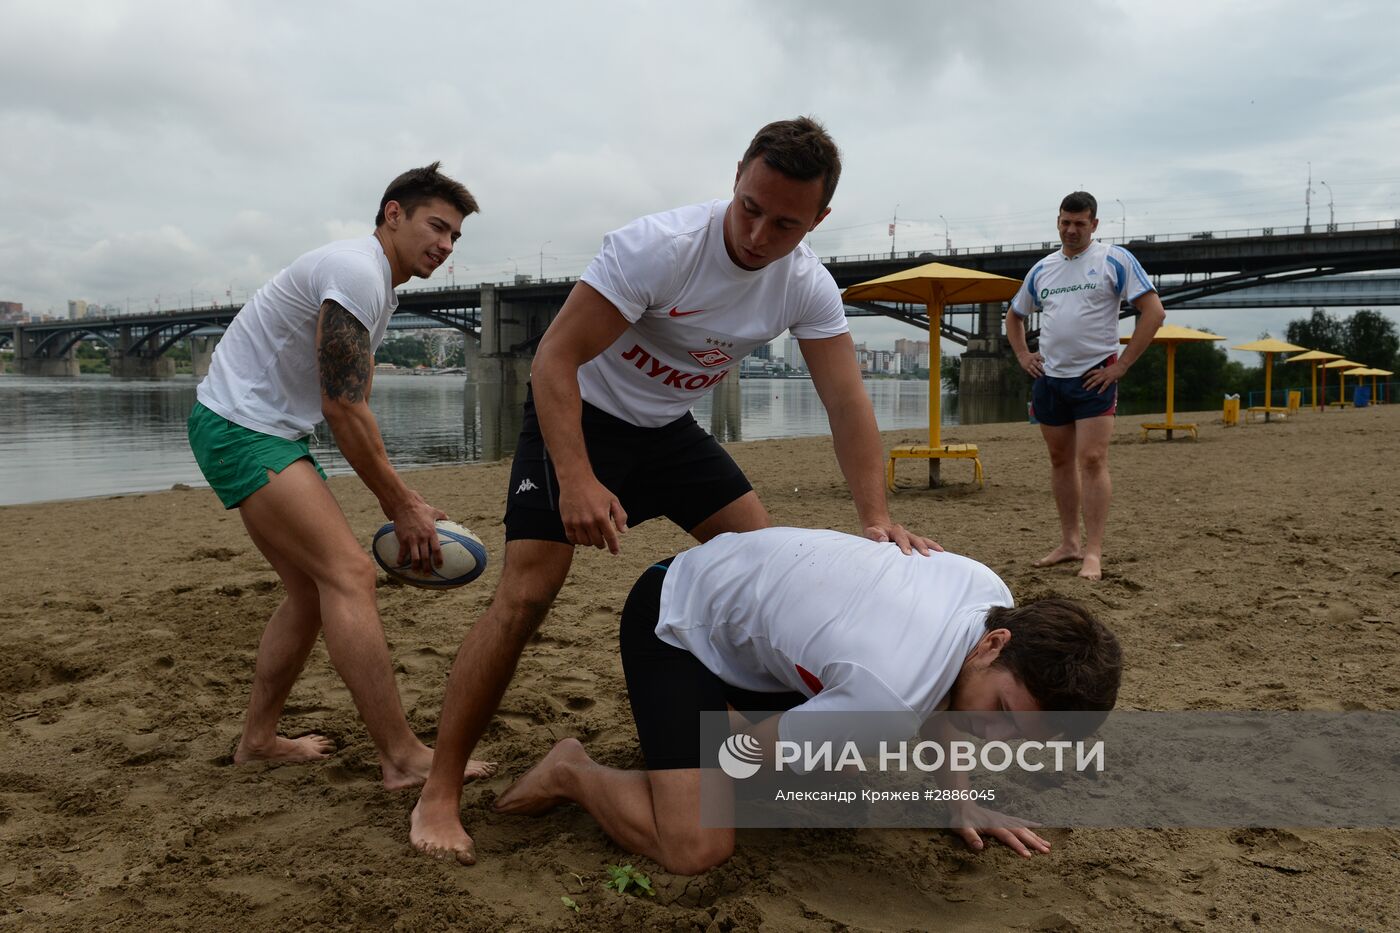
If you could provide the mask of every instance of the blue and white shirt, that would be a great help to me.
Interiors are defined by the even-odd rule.
[[[1119,309],[1122,301],[1132,302],[1155,289],[1140,263],[1123,247],[1095,241],[1083,252],[1070,258],[1060,249],[1035,263],[1010,305],[1012,311],[1024,318],[1037,309],[1042,313],[1039,345],[1045,375],[1058,378],[1078,378],[1119,350]]]

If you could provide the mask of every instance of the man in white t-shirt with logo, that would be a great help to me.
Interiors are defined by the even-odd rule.
[[[644,571],[623,608],[619,638],[623,668],[646,771],[623,771],[595,763],[576,739],[563,739],[538,765],[499,796],[496,807],[503,812],[537,815],[569,799],[585,807],[620,847],[654,859],[675,874],[696,874],[726,860],[734,849],[733,829],[701,826],[701,769],[716,766],[702,753],[701,712],[789,712],[755,722],[749,733],[766,749],[777,741],[810,743],[854,741],[864,754],[873,754],[880,741],[898,742],[915,735],[936,712],[1111,711],[1121,677],[1121,650],[1114,635],[1078,603],[1053,598],[1015,608],[1011,593],[994,572],[973,560],[945,552],[910,556],[863,538],[825,530],[769,528],[748,533],[722,535]],[[970,804],[958,805],[957,833],[977,849],[985,832],[1026,856],[1050,847],[1027,823]],[[862,714],[856,733],[846,713]]]
[[[1161,301],[1141,265],[1125,248],[1095,241],[1097,201],[1081,190],[1063,198],[1057,221],[1062,248],[1035,263],[1012,302],[1006,317],[1006,333],[1022,367],[1033,377],[1032,406],[1050,454],[1052,487],[1061,527],[1060,544],[1034,564],[1038,567],[1082,560],[1079,576],[1097,581],[1102,574],[1102,550],[1112,490],[1107,458],[1117,400],[1117,384],[1148,346],[1166,317]],[[1119,355],[1118,323],[1121,303],[1127,301],[1138,311],[1138,320],[1129,343]],[[1034,311],[1041,312],[1039,353],[1028,350],[1024,320]],[[1080,533],[1081,506],[1084,526],[1083,540]]]
[[[448,681],[434,767],[412,816],[411,841],[420,850],[474,862],[472,842],[460,823],[461,782],[450,777],[476,744],[497,707],[525,644],[544,619],[569,570],[576,544],[619,550],[619,536],[628,526],[663,515],[703,543],[718,533],[766,527],[767,511],[737,465],[689,413],[689,408],[724,378],[735,378],[740,359],[787,330],[797,337],[830,423],[835,450],[866,536],[909,552],[938,546],[891,521],[885,497],[882,447],[834,279],[801,240],[826,217],[841,170],[838,148],[818,122],[802,118],[772,123],[758,132],[738,166],[733,196],[642,218],[606,236],[602,248],[539,343],[508,491],[504,567],[492,604],[467,635]]]
[[[226,509],[237,509],[251,539],[285,584],[285,596],[262,634],[244,727],[233,761],[306,761],[326,758],[334,742],[316,734],[288,739],[276,730],[285,701],[319,634],[323,633],[332,663],[345,682],[379,754],[384,785],[393,790],[424,781],[433,753],[411,730],[403,713],[376,604],[376,569],[323,480],[326,476],[309,451],[309,435],[324,417],[342,453],[394,523],[402,549],[399,559],[421,567],[441,560],[434,522],[446,516],[407,486],[389,462],[369,402],[375,351],[398,304],[394,289],[412,276],[427,277],[451,254],[465,218],[479,209],[466,187],[440,173],[437,163],[400,174],[383,194],[372,235],[332,243],[301,256],[260,289],[239,312],[218,344],[189,421],[189,440],[199,466]],[[469,777],[495,770],[472,762]]]

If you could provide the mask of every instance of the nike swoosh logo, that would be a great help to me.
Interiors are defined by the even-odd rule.
[[[688,311],[679,311],[677,306],[670,310],[669,315],[673,317],[679,317],[700,313],[705,309],[699,309]]]

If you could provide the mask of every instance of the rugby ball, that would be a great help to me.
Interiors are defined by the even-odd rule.
[[[452,521],[438,520],[436,525],[443,561],[442,566],[431,566],[426,572],[413,569],[411,560],[401,564],[398,561],[400,546],[393,523],[384,524],[374,535],[372,549],[375,560],[390,576],[404,583],[422,588],[443,589],[465,585],[480,576],[487,566],[487,552],[481,540],[468,529]]]

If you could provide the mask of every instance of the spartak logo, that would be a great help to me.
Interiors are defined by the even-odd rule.
[[[711,348],[703,351],[689,351],[689,355],[701,365],[708,368],[723,365],[732,361],[732,357],[717,348]]]

